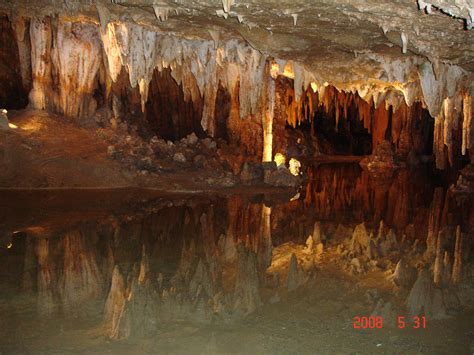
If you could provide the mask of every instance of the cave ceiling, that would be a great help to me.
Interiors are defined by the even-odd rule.
[[[14,13],[42,15],[58,14],[64,16],[80,17],[98,22],[97,6],[105,7],[113,20],[133,22],[188,38],[223,40],[230,38],[242,38],[256,49],[267,55],[289,60],[297,60],[316,72],[324,73],[324,77],[336,83],[372,79],[385,79],[384,63],[398,61],[402,63],[418,64],[426,60],[457,65],[469,72],[474,72],[474,44],[471,19],[474,14],[474,0],[444,1],[387,0],[265,1],[163,1],[151,0],[81,1],[63,0],[59,1],[3,0],[1,6]]]

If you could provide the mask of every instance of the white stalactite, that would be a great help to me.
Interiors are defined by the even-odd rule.
[[[153,5],[153,8],[156,18],[163,22],[167,20],[168,20],[169,14],[170,13],[172,9],[169,7],[160,6],[156,5]]]
[[[89,24],[65,22],[60,21],[58,25],[55,45],[52,52],[52,60],[59,77],[58,109],[67,116],[72,117],[87,117],[93,114],[96,108],[96,103],[93,97],[93,93],[96,77],[101,61],[101,49],[98,30],[95,26]]]
[[[462,154],[465,155],[467,149],[470,149],[473,145],[472,140],[473,142],[473,136],[471,135],[472,123],[472,100],[471,95],[466,93],[463,97],[463,119],[462,142]]]
[[[401,33],[402,49],[402,53],[405,54],[407,53],[408,38],[406,34],[403,32]]]
[[[268,71],[266,81],[267,79],[267,86],[266,84],[267,93],[265,93],[266,97],[266,106],[265,113],[262,118],[263,134],[263,151],[262,162],[268,162],[272,161],[273,133],[273,121],[274,117],[275,97],[275,81]]]
[[[225,13],[229,13],[231,6],[234,4],[234,0],[222,0],[223,9]]]
[[[95,112],[95,102],[92,96],[103,54],[106,60],[105,80],[109,83],[117,81],[121,71],[126,70],[132,87],[138,87],[143,111],[148,98],[149,85],[155,69],[161,71],[165,68],[170,68],[172,77],[182,86],[185,100],[203,104],[201,126],[212,136],[215,130],[215,102],[219,85],[224,86],[232,97],[239,82],[238,98],[240,118],[244,119],[251,115],[265,115],[267,110],[262,99],[262,92],[265,87],[265,68],[266,56],[243,41],[235,40],[222,40],[217,31],[210,31],[212,40],[182,38],[163,32],[157,32],[145,26],[116,20],[104,6],[96,5],[100,23],[100,32],[96,24],[84,22],[69,22],[59,18],[56,26],[51,26],[49,20],[32,19],[30,23],[32,84],[30,99],[32,107],[42,109],[51,108],[72,117],[82,117]],[[434,61],[436,65],[408,56],[404,59],[389,61],[374,55],[372,59],[382,64],[381,82],[387,81],[386,87],[379,83],[355,84],[336,88],[340,90],[356,92],[367,102],[374,101],[376,108],[385,101],[385,106],[392,106],[394,113],[404,101],[409,106],[420,99],[424,101],[432,117],[436,117],[434,144],[437,166],[445,166],[447,156],[451,164],[455,154],[452,137],[457,128],[462,128],[462,154],[472,146],[471,126],[472,122],[471,95],[464,94],[469,83],[468,74],[459,67]],[[318,91],[320,99],[325,97],[325,79],[298,62],[276,59],[279,68],[273,72],[294,79],[295,102],[299,102],[309,86]],[[24,37],[24,24],[20,21],[14,25],[18,42]],[[223,7],[227,16],[234,1],[224,0]],[[59,78],[59,84],[56,89],[52,84],[53,72]],[[407,36],[402,32],[403,48],[407,50]],[[157,16],[163,21],[166,16],[161,14],[162,6],[156,5],[159,9]],[[419,82],[412,75],[418,66]]]
[[[46,92],[50,84],[51,80],[50,76],[51,70],[49,59],[51,55],[51,45],[52,37],[50,24],[45,20],[33,18],[30,24],[31,54],[32,80],[32,89],[29,95],[29,99],[31,106],[35,109],[45,110],[48,106],[48,101]]]

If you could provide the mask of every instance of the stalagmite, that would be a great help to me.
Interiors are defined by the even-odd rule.
[[[316,245],[323,242],[323,238],[321,230],[321,225],[320,221],[316,221],[314,224],[313,230],[312,237],[313,240]]]
[[[291,255],[290,262],[288,267],[287,286],[288,291],[293,291],[298,288],[299,284],[300,284],[299,277],[299,272],[297,260],[296,256],[294,253]]]
[[[357,225],[354,230],[351,242],[351,251],[355,253],[356,254],[360,254],[364,253],[367,248],[368,248],[370,241],[369,235],[367,231],[364,223],[360,223],[362,224]]]
[[[400,260],[397,264],[393,276],[393,280],[397,285],[408,289],[411,288],[416,279],[417,275],[416,269],[411,266],[406,260]]]
[[[460,284],[459,283],[461,279],[462,263],[462,246],[463,238],[459,224],[456,228],[456,234],[454,254],[454,261],[452,271],[452,275],[451,280],[454,285]]]

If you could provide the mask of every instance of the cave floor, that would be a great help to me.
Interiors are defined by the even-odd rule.
[[[171,158],[163,157],[161,163],[165,166],[161,172],[149,173],[130,165],[126,166],[116,159],[111,159],[108,150],[113,141],[121,140],[125,142],[129,133],[125,130],[102,129],[92,122],[79,125],[71,119],[41,111],[27,109],[9,112],[10,123],[17,127],[6,131],[0,131],[0,160],[2,172],[0,176],[0,188],[26,188],[59,188],[63,189],[80,188],[151,188],[162,192],[170,191],[191,193],[220,189],[219,182],[223,176],[223,172],[216,176],[216,172],[211,169],[202,169],[174,162]],[[129,151],[133,156],[135,147],[131,146]],[[141,140],[135,137],[139,144],[144,144]],[[214,178],[210,182],[205,180],[210,177]]]

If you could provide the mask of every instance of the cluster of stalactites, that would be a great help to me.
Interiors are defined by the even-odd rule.
[[[455,158],[459,153],[463,155],[474,146],[474,136],[472,132],[472,97],[463,87],[462,82],[466,78],[460,67],[445,65],[438,65],[436,76],[433,70],[433,66],[420,66],[419,73],[421,92],[414,83],[410,83],[398,89],[379,91],[364,87],[348,92],[339,90],[332,86],[318,84],[314,76],[300,66],[293,63],[278,62],[272,66],[272,75],[283,75],[294,79],[294,87],[285,89],[284,97],[286,120],[289,125],[295,127],[305,120],[312,120],[316,111],[322,106],[326,114],[334,113],[337,129],[340,119],[348,120],[349,109],[353,104],[356,108],[358,116],[367,131],[373,135],[373,147],[385,139],[385,133],[388,126],[390,106],[393,113],[392,120],[392,143],[398,145],[402,131],[408,131],[415,115],[420,115],[421,111],[413,108],[416,101],[421,101],[435,119],[435,128],[433,150],[435,155],[437,168],[445,169],[448,163],[453,167]],[[453,136],[462,129],[462,140],[460,149],[453,141]]]
[[[121,22],[110,22],[107,10],[99,6],[100,30],[95,23],[83,22],[73,22],[60,18],[32,19],[30,28],[33,89],[29,95],[34,108],[43,109],[49,108],[72,117],[83,117],[93,114],[96,108],[93,93],[99,75],[104,72],[106,87],[110,89],[112,82],[117,81],[122,70],[127,71],[132,89],[138,86],[143,111],[148,97],[149,84],[155,70],[171,69],[173,78],[183,87],[185,99],[197,103],[203,100],[202,126],[211,136],[215,132],[215,104],[219,83],[232,95],[238,92],[240,118],[261,114],[263,110],[262,103],[264,72],[266,57],[256,50],[244,43],[236,40],[219,41],[219,36],[212,36],[214,40],[193,40],[179,38],[170,34],[160,33],[137,24]],[[57,93],[52,90],[52,83],[57,84]]]
[[[101,61],[101,49],[99,41],[99,34],[96,27],[87,23],[60,21],[54,23],[49,19],[40,19],[32,18],[30,25],[31,51],[32,89],[30,93],[30,102],[33,107],[39,109],[51,109],[71,117],[88,117],[96,111],[96,103],[93,97],[97,75]]]
[[[462,131],[461,146],[461,152],[464,156],[467,151],[474,146],[473,142],[474,138],[472,134],[472,97],[468,93],[458,94],[452,97],[445,98],[442,103],[442,108],[437,116],[435,120],[434,143],[434,151],[436,158],[436,167],[443,170],[447,165],[453,166],[459,144],[456,144],[455,132]]]
[[[138,25],[130,23],[109,23],[101,26],[101,34],[111,80],[115,81],[123,67],[127,68],[132,88],[139,86],[143,110],[147,100],[148,92],[148,87],[155,69],[160,71],[164,68],[170,68],[173,77],[183,88],[185,100],[196,102],[202,97],[203,102],[202,126],[210,135],[214,135],[215,125],[215,104],[219,82],[232,96],[239,82],[239,108],[241,119],[253,114],[260,114],[262,109],[261,104],[262,86],[266,57],[256,50],[247,45],[235,40],[220,43],[217,37],[213,40],[191,40],[178,38],[169,34],[159,33]]]
[[[95,113],[94,91],[99,77],[106,86],[108,96],[111,85],[118,79],[122,69],[127,71],[132,88],[139,87],[143,111],[148,97],[149,84],[155,70],[171,69],[172,76],[183,88],[185,99],[194,103],[203,102],[201,126],[212,136],[215,130],[215,103],[219,84],[225,88],[232,97],[232,102],[238,102],[240,118],[245,118],[251,115],[261,116],[265,110],[266,85],[265,68],[267,57],[252,47],[238,40],[221,41],[218,33],[210,31],[212,40],[195,40],[179,38],[171,34],[162,33],[135,23],[112,21],[107,9],[98,5],[100,28],[93,22],[75,22],[62,18],[30,19],[32,89],[29,96],[32,106],[39,109],[49,108],[72,117],[85,117]],[[356,104],[359,116],[368,131],[372,132],[376,121],[382,119],[386,121],[388,106],[394,112],[405,105],[412,106],[415,101],[422,101],[436,121],[434,150],[437,156],[437,166],[443,168],[448,160],[451,164],[455,148],[452,144],[453,131],[462,128],[462,154],[472,147],[472,101],[470,93],[465,90],[467,74],[457,66],[425,63],[418,68],[418,79],[402,84],[397,81],[395,86],[373,87],[369,84],[346,88],[342,92],[330,87],[316,74],[297,62],[275,59],[270,71],[272,76],[282,75],[294,79],[294,88],[285,93],[287,122],[294,126],[303,120],[312,118],[318,107],[323,106],[326,112],[335,111],[337,125],[341,118],[347,119],[348,107]],[[17,17],[14,27],[19,41],[23,40],[26,22]],[[29,58],[24,52],[19,59],[25,63]],[[384,101],[386,110],[378,109]]]

